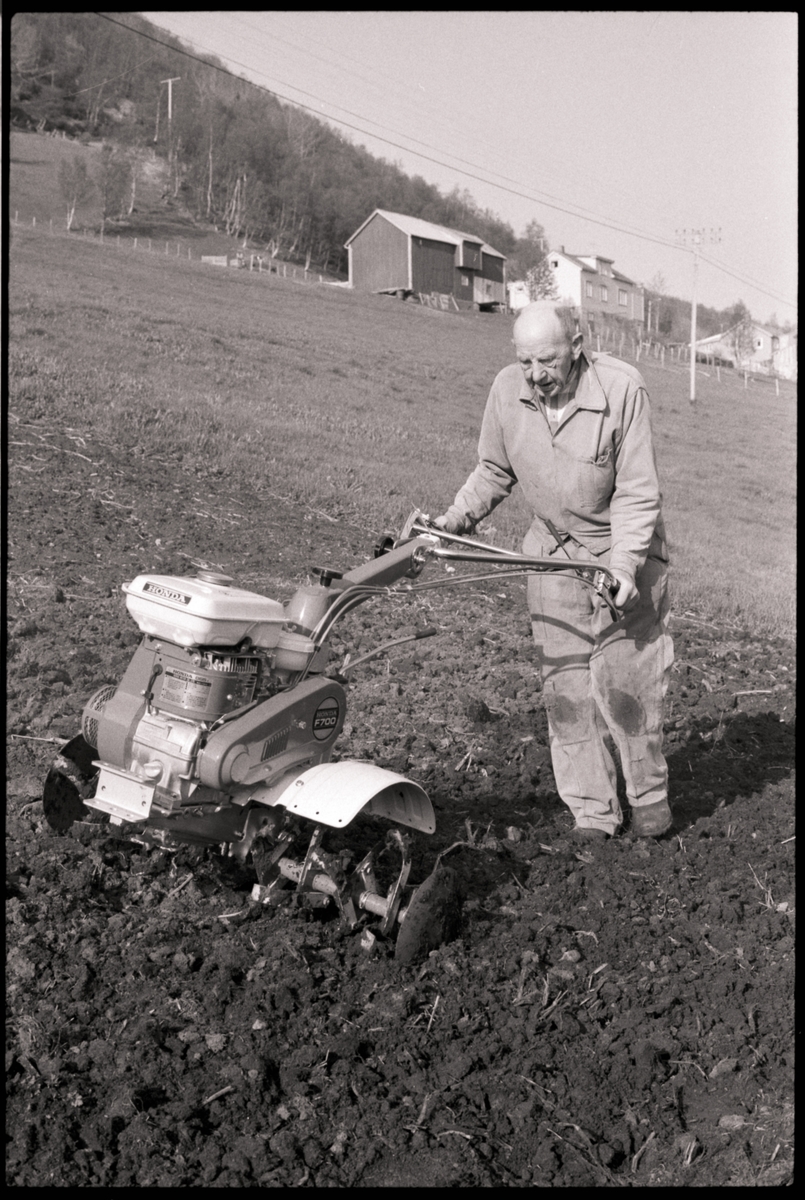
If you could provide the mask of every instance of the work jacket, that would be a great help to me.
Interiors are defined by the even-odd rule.
[[[558,427],[551,427],[539,394],[531,390],[518,363],[500,371],[490,390],[480,433],[478,465],[458,494],[448,513],[469,528],[485,517],[519,482],[535,517],[523,548],[534,554],[536,542],[548,547],[557,545],[547,522],[597,556],[606,554],[610,566],[634,577],[649,553],[667,559],[661,511],[661,499],[653,446],[648,395],[641,374],[628,364],[607,355],[581,352],[577,385]]]

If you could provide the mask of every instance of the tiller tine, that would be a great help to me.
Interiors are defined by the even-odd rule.
[[[266,856],[261,856],[257,866],[260,882],[252,889],[252,899],[265,904],[276,903],[287,881],[295,882],[298,890],[313,907],[323,907],[333,900],[338,906],[343,921],[352,929],[358,924],[361,910],[380,917],[379,933],[389,937],[396,923],[399,927],[396,941],[395,956],[403,964],[412,964],[458,934],[461,908],[455,871],[439,865],[423,884],[403,902],[411,866],[410,837],[393,827],[349,874],[342,857],[322,850],[323,827],[316,826],[303,862],[295,861],[288,855],[291,839],[279,841]],[[400,869],[385,897],[380,891],[375,872],[377,861],[390,850],[400,854]]]
[[[403,892],[411,869],[410,838],[395,828],[389,830],[383,840],[376,845],[352,871],[347,871],[348,856],[327,853],[321,846],[325,831],[322,826],[315,826],[304,861],[296,861],[288,855],[292,837],[279,841],[268,854],[260,854],[256,862],[260,882],[252,889],[252,899],[265,904],[276,902],[287,880],[296,883],[298,892],[313,906],[322,907],[334,899],[346,924],[352,929],[358,922],[360,909],[382,917],[380,933],[388,933],[399,913]],[[390,849],[400,853],[401,864],[395,880],[386,897],[379,893],[375,872],[378,859]]]

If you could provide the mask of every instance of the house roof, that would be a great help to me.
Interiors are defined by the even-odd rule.
[[[595,273],[595,269],[582,261],[579,257],[570,254],[565,251],[558,251],[554,250],[549,253],[558,255],[580,268],[580,269],[591,273]]]
[[[735,325],[719,333],[702,339],[697,339],[697,345],[702,345],[715,342],[729,337],[737,331],[740,325]],[[772,328],[764,325],[758,321],[750,320],[750,325],[753,330],[759,330],[771,337],[776,337],[785,336],[780,334]]]
[[[731,329],[725,330],[717,334],[709,336],[705,338],[697,339],[696,344],[697,346],[701,346],[712,343],[718,342],[730,336],[736,327],[732,327]]]
[[[443,242],[458,246],[467,241],[480,246],[482,253],[500,258],[505,260],[505,256],[476,236],[404,214],[378,209],[374,210],[366,220],[347,240],[345,245],[349,245],[375,216],[379,215],[408,236],[415,236]]]
[[[572,255],[565,251],[560,250],[551,251],[552,254],[559,255],[582,270],[593,274],[597,273],[596,268],[585,262],[581,256],[576,255]],[[633,286],[637,286],[634,281],[612,266],[612,278],[617,281],[624,282]],[[611,264],[615,261],[602,255],[587,255],[583,257],[603,261]]]

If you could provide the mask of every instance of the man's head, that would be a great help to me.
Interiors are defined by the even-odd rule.
[[[581,354],[583,337],[577,329],[572,308],[549,301],[536,301],[522,309],[513,327],[513,341],[519,362],[529,385],[548,399],[557,399],[564,389],[574,364]]]

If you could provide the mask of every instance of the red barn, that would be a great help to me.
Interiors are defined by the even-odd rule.
[[[345,244],[349,255],[349,284],[358,290],[380,293],[396,293],[404,297],[412,293],[450,295],[461,308],[505,307],[506,258],[479,237],[402,214],[376,209]]]

